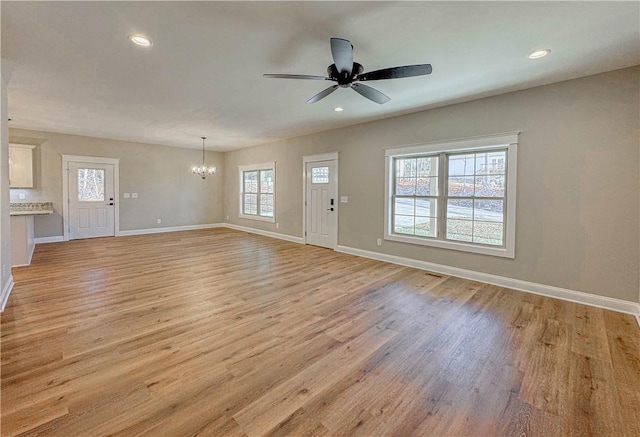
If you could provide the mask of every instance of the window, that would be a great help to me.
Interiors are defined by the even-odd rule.
[[[239,216],[243,218],[273,222],[275,221],[275,163],[265,163],[265,164],[242,166],[239,167],[240,180],[240,209]]]
[[[105,187],[105,171],[102,169],[80,168],[78,171],[78,201],[104,201],[105,199],[104,193]]]
[[[329,167],[327,166],[325,167],[316,167],[312,168],[311,181],[314,184],[329,184]]]
[[[386,164],[385,239],[513,258],[515,249],[515,228],[516,156],[517,134],[504,134],[388,149],[385,153]]]

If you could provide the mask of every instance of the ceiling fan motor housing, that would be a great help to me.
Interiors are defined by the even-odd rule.
[[[334,63],[327,67],[327,74],[331,80],[336,80],[341,87],[349,87],[359,74],[362,74],[364,71],[364,67],[360,64],[356,62],[353,62],[353,67],[350,75],[346,72],[341,74],[337,69]]]

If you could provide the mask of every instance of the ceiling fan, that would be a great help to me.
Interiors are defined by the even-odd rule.
[[[331,51],[334,63],[327,67],[327,77],[308,75],[280,74],[264,74],[264,77],[273,78],[317,80],[328,80],[338,82],[310,98],[306,103],[314,103],[326,97],[339,87],[352,89],[366,98],[381,105],[387,102],[391,99],[381,92],[359,82],[364,81],[394,79],[425,75],[432,73],[432,66],[428,64],[401,66],[382,69],[365,73],[362,65],[353,61],[353,46],[349,40],[338,38],[331,38]]]

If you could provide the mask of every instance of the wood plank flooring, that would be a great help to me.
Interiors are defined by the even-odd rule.
[[[630,316],[446,276],[225,229],[207,230],[66,242],[38,246],[31,266],[13,269],[16,284],[1,322],[1,436],[48,436],[403,436],[640,436],[640,329]]]

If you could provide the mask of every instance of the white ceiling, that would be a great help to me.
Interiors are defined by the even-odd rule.
[[[640,64],[640,2],[146,2],[1,2],[2,73],[9,82],[9,126],[182,147],[201,147],[200,136],[208,136],[207,150],[229,150],[526,88]],[[392,98],[385,106],[376,104],[347,89],[340,89],[315,105],[304,101],[332,83],[328,82],[262,78],[262,73],[282,73],[324,75],[331,60],[329,37],[349,38],[354,46],[354,60],[364,65],[366,71],[406,64],[432,63],[432,75],[368,83]],[[153,44],[148,50],[134,45],[126,38],[135,32],[151,37]],[[551,48],[552,54],[535,62],[526,56],[536,48]],[[346,109],[340,114],[331,109],[340,105]]]

